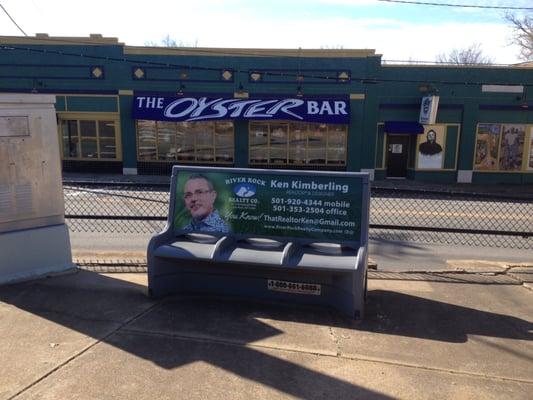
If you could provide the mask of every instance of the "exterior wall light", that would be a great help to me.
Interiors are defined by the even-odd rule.
[[[233,71],[229,69],[226,69],[221,72],[221,76],[222,80],[227,81],[232,81],[233,79]]]

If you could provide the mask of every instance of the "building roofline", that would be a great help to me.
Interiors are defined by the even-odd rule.
[[[124,54],[135,55],[168,55],[203,56],[274,57],[286,57],[349,58],[381,57],[381,54],[376,54],[375,49],[290,49],[268,48],[222,48],[200,47],[163,47],[141,46],[128,46],[113,37],[104,37],[100,34],[91,34],[87,37],[58,37],[50,36],[46,33],[38,33],[34,36],[0,36],[0,44],[23,45],[115,45],[124,47]]]
[[[382,63],[381,66],[383,68],[434,68],[457,69],[478,69],[482,68],[489,69],[520,69],[533,68],[533,66],[526,66],[518,64],[469,64],[465,65],[459,64],[415,64],[417,63],[409,64],[392,64]]]
[[[124,53],[132,55],[184,55],[189,56],[193,55],[202,56],[233,56],[244,57],[248,56],[255,57],[307,57],[330,58],[352,58],[379,57],[382,55],[376,54],[374,49],[282,49],[250,48],[215,48],[193,47],[157,47],[135,46],[124,46]]]
[[[118,38],[108,37],[104,37],[100,34],[91,34],[87,37],[60,37],[50,36],[46,33],[38,33],[34,36],[0,36],[0,44],[25,45],[115,45],[122,46],[125,44],[118,41]]]

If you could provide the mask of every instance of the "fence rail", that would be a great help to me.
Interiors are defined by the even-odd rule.
[[[378,239],[527,249],[533,248],[533,200],[483,194],[394,189],[372,188],[370,218],[370,238]],[[65,210],[67,222],[72,232],[90,232],[145,234],[159,232],[165,224],[168,211],[169,193],[169,184],[64,182]]]

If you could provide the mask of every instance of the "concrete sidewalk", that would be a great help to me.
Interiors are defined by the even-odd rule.
[[[35,281],[0,287],[0,399],[254,399],[258,398],[361,399],[530,399],[533,391],[533,292],[510,276],[460,275],[443,278],[433,274],[374,273],[370,282],[367,317],[362,323],[355,324],[326,309],[299,307],[206,297],[176,297],[155,301],[146,297],[146,274],[104,274],[78,270],[74,273]]]

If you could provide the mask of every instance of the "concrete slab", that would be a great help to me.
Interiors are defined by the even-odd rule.
[[[506,262],[488,261],[484,260],[458,259],[450,259],[446,261],[448,267],[455,270],[460,271],[480,273],[502,273],[508,270],[510,268]]]
[[[533,382],[533,293],[518,285],[453,284],[449,283],[370,280],[367,317],[355,330],[338,327],[331,328],[339,341],[339,349],[341,356],[385,361],[449,371]]]
[[[0,400],[9,398],[57,368],[81,352],[120,327],[120,323],[76,319],[67,322],[68,317],[47,312],[43,312],[38,316],[10,305],[0,303],[0,352],[1,356],[0,369]]]
[[[5,287],[0,290],[0,351],[3,357],[0,366],[0,400],[20,393],[17,399],[99,398],[174,399],[234,398],[238,399],[261,398],[407,398],[411,399],[446,398],[529,399],[533,389],[533,293],[520,285],[503,285],[487,276],[486,283],[464,284],[418,280],[370,280],[367,319],[361,323],[346,320],[326,309],[203,297],[174,297],[156,303],[145,296],[146,274],[102,274],[80,272],[76,274]]]
[[[401,366],[331,357],[305,353],[175,338],[152,334],[142,335],[122,332],[112,336],[108,342],[97,345],[59,371],[35,385],[17,399],[113,399],[133,398],[137,400],[170,399],[277,399],[294,398],[317,399],[425,399],[437,397],[441,399],[527,399],[533,389],[533,384],[475,377]]]
[[[521,282],[530,284],[533,283],[533,266],[513,266],[508,272],[509,275],[517,279]]]
[[[0,369],[0,399],[9,398],[65,363],[119,328],[127,321],[152,306],[152,302],[144,296],[145,286],[86,272],[72,274],[18,284],[4,286],[0,287],[0,352],[1,356]],[[128,277],[133,281],[138,280],[139,275]]]
[[[253,302],[249,300],[233,300],[225,298],[191,297],[177,297],[169,300],[158,306],[149,313],[128,326],[129,331],[152,333],[217,340],[239,344],[253,343],[261,346],[333,355],[337,355],[337,345],[331,333],[332,320],[330,310]]]

